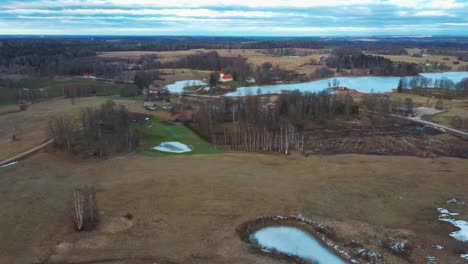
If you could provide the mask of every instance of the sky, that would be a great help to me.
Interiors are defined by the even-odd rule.
[[[447,35],[468,36],[468,0],[265,0],[259,1],[251,0],[88,0],[0,0],[0,35],[176,35],[229,36],[367,36],[390,35],[427,36],[436,35]]]

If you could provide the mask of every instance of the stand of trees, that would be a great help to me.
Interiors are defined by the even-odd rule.
[[[385,76],[410,76],[419,74],[417,64],[400,62],[395,62],[381,56],[367,55],[363,53],[360,49],[352,47],[337,48],[326,60],[327,67],[336,68],[337,72],[343,72],[348,70],[353,74],[367,74]]]
[[[351,119],[359,114],[359,108],[350,95],[335,95],[327,92],[315,93],[302,93],[295,91],[280,96],[275,102],[270,102],[270,96],[247,96],[241,99],[226,98],[213,102],[201,102],[195,108],[192,120],[192,127],[214,144],[221,148],[229,148],[235,151],[268,152],[277,152],[287,154],[293,149],[303,151],[304,141],[304,123],[308,120],[326,121],[341,118]]]
[[[297,72],[290,70],[286,70],[281,68],[277,66],[274,67],[270,62],[267,62],[257,67],[254,74],[257,84],[261,85],[268,84],[273,84],[278,81],[292,82],[298,78]]]
[[[114,102],[108,101],[99,108],[86,108],[82,110],[79,119],[75,119],[63,116],[52,119],[49,123],[49,131],[51,136],[55,139],[54,143],[59,148],[78,153],[89,154],[100,157],[108,155],[115,152],[130,152],[136,149],[140,142],[141,134],[137,128],[132,126],[130,114],[123,106],[117,107]]]

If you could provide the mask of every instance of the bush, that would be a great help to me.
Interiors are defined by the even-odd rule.
[[[139,95],[139,89],[135,86],[124,86],[120,91],[120,96],[123,97],[134,97]]]
[[[18,101],[18,106],[21,112],[22,111],[26,111],[28,109],[29,105],[24,101],[20,101],[19,103]]]
[[[98,219],[96,197],[96,193],[94,188],[88,187],[78,188],[73,191],[72,198],[72,215],[74,227],[76,231],[88,231],[92,230],[96,227],[98,223]]]

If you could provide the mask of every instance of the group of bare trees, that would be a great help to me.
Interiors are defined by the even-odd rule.
[[[286,154],[286,155],[290,153],[290,148],[291,146],[300,151],[304,151],[304,136],[302,128],[291,123],[287,123],[279,125],[278,128],[273,128],[266,125],[253,125],[242,123],[235,123],[229,131],[229,129],[225,129],[223,134],[224,138],[223,146],[227,146],[232,150],[236,151],[255,152],[277,152]]]
[[[309,120],[322,121],[334,120],[338,118],[349,119],[359,114],[359,108],[350,95],[337,95],[326,92],[318,93],[302,93],[296,91],[285,94],[270,96],[265,95],[247,96],[240,98],[227,98],[202,102],[195,106],[191,125],[201,134],[212,141],[212,143],[221,148],[228,148],[235,151],[260,152],[277,152],[287,154],[293,149],[304,151],[304,130],[305,122]]]
[[[130,113],[122,106],[117,107],[113,101],[108,101],[99,108],[86,108],[81,111],[79,119],[71,117],[63,116],[52,119],[49,123],[49,131],[54,140],[56,146],[63,149],[74,152],[89,154],[100,157],[116,152],[129,152],[134,150],[139,144],[141,135],[137,127],[132,126]]]

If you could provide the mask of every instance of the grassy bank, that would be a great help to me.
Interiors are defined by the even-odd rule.
[[[139,153],[146,155],[158,157],[172,155],[186,155],[209,154],[223,153],[223,150],[219,150],[197,135],[187,127],[181,124],[166,125],[161,123],[159,119],[153,118],[147,122],[145,132],[146,132],[144,146],[140,149]],[[180,142],[189,146],[192,150],[191,152],[178,154],[176,153],[166,153],[151,149],[163,142],[171,142],[173,141]]]

